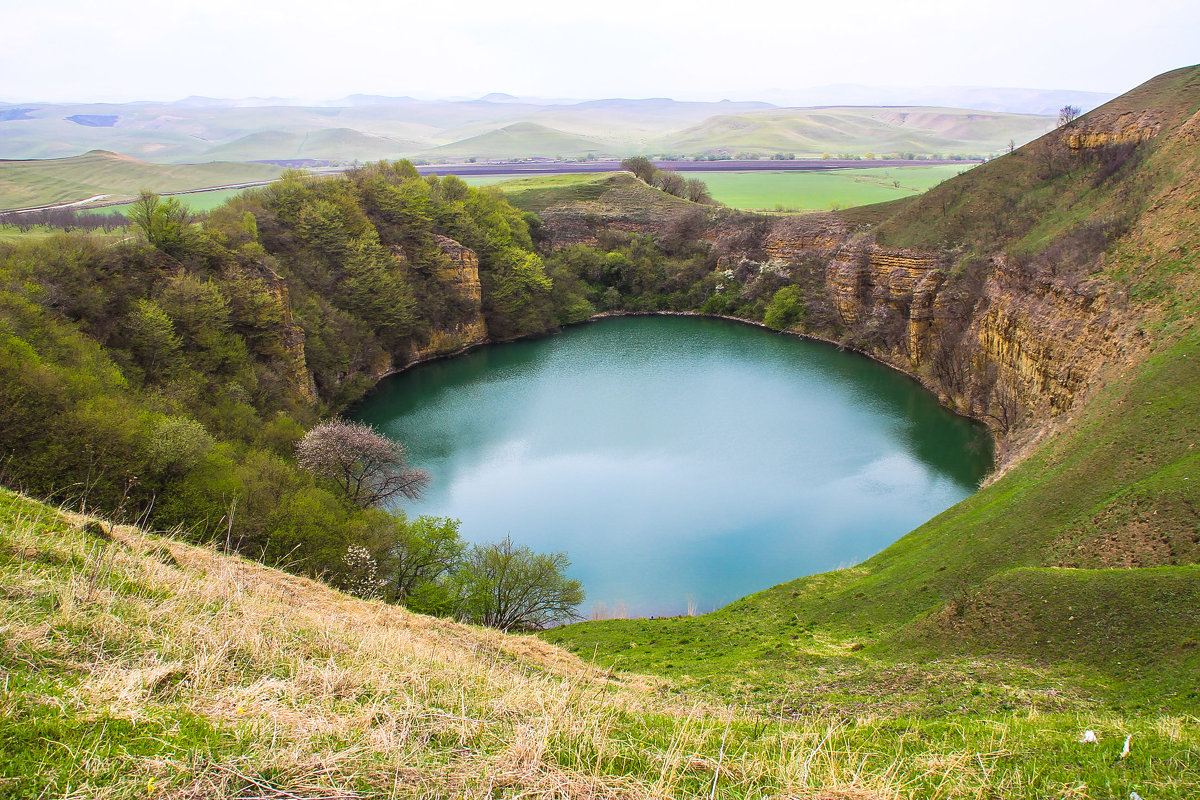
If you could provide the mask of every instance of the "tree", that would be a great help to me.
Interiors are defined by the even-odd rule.
[[[313,427],[295,446],[298,464],[308,472],[337,484],[352,502],[363,508],[379,504],[399,494],[409,499],[418,499],[431,480],[428,472],[408,466],[406,446],[380,435],[371,425],[340,420],[330,420]]]
[[[396,519],[394,537],[382,561],[381,571],[388,583],[390,596],[412,610],[422,613],[445,613],[450,605],[444,579],[461,565],[466,546],[459,534],[460,520],[427,516],[421,516],[411,523],[401,518]]]
[[[789,285],[781,288],[774,294],[765,311],[763,321],[766,326],[781,331],[804,318],[804,300],[802,291],[799,286]]]
[[[583,602],[585,594],[579,581],[567,578],[564,573],[571,564],[565,553],[542,554],[533,552],[528,546],[516,546],[510,538],[505,538],[501,543],[472,546],[456,576],[460,591],[463,616],[474,622],[505,630],[536,630],[556,622],[580,618],[575,609]]]
[[[151,245],[172,256],[179,256],[186,247],[190,213],[177,199],[172,197],[165,200],[151,190],[143,189],[136,200],[130,205],[129,214],[130,222],[140,230]]]
[[[695,203],[707,204],[711,204],[713,201],[707,185],[703,180],[696,178],[692,178],[685,181],[685,195],[688,200]]]
[[[679,173],[671,170],[662,170],[657,173],[655,180],[655,185],[663,191],[671,195],[678,197],[683,197],[686,190],[686,181]]]
[[[654,185],[658,170],[650,160],[642,156],[637,156],[624,159],[621,163],[622,169],[632,172],[638,179],[650,185]]]
[[[1078,106],[1067,105],[1059,109],[1057,126],[1061,127],[1072,122],[1076,119],[1081,116],[1082,112]]]
[[[170,372],[179,363],[182,341],[176,332],[172,321],[162,308],[152,301],[143,298],[138,300],[130,314],[127,322],[130,348],[136,362],[143,370],[148,382],[155,382]]]

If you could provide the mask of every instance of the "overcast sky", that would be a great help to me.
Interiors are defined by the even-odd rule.
[[[175,100],[192,94],[219,97],[276,96],[312,100],[362,93],[426,97],[477,96],[493,91],[530,96],[583,98],[671,96],[680,99],[753,99],[757,92],[844,83],[896,86],[967,85],[1122,92],[1158,73],[1200,61],[1200,3],[1195,0],[1018,0],[986,4],[947,0],[839,0],[832,2],[741,0],[606,0],[597,4],[557,0],[335,0],[176,0],[156,3],[143,0],[0,0],[5,33],[0,51],[0,98],[9,101]]]

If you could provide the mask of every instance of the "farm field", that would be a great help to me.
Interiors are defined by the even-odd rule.
[[[241,193],[245,189],[221,189],[215,190],[173,195],[180,203],[194,213],[201,213],[209,211],[221,205],[229,199]],[[131,203],[118,204],[80,209],[86,213],[107,214],[117,213],[126,214]]]
[[[748,210],[826,210],[878,203],[922,193],[945,180],[969,169],[969,165],[948,165],[859,169],[822,172],[724,172],[706,173],[701,176],[715,200],[734,208]]]
[[[850,207],[893,200],[921,193],[971,167],[964,164],[851,169],[820,172],[706,172],[695,175],[707,184],[715,200],[731,207],[744,210],[800,211]],[[546,175],[516,179],[504,176],[469,176],[462,178],[471,186],[495,185],[516,201],[549,190],[560,190],[570,186],[583,186],[604,177],[605,173]]]

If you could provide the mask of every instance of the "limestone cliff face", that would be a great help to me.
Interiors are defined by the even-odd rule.
[[[1063,140],[1072,151],[1096,149],[1109,145],[1129,143],[1139,144],[1154,138],[1159,134],[1164,124],[1163,114],[1152,110],[1092,114],[1070,125],[1063,133]]]
[[[454,240],[440,235],[435,235],[435,241],[445,257],[445,266],[439,266],[434,274],[447,292],[457,296],[467,302],[469,309],[466,315],[447,328],[431,330],[429,342],[422,346],[414,346],[409,355],[409,360],[414,362],[456,351],[488,341],[488,334],[482,311],[482,298],[478,254]]]
[[[461,351],[466,348],[488,342],[489,337],[482,311],[482,298],[478,256],[474,251],[445,236],[435,235],[434,239],[444,259],[434,270],[434,276],[442,293],[462,300],[465,311],[449,324],[431,329],[426,341],[411,340],[395,352],[381,350],[367,355],[366,374],[373,382],[414,364]],[[397,247],[393,252],[400,261],[407,261],[403,251]]]
[[[866,241],[774,237],[766,250],[793,265],[814,257],[825,261],[825,287],[842,331],[834,336],[920,378],[957,409],[988,419],[998,386],[1025,410],[1051,414],[1068,410],[1092,377],[1124,348],[1122,298],[1100,282],[1080,286],[1049,278],[1034,278],[999,255],[976,267],[974,276],[963,274],[954,251],[883,248]]]
[[[1124,332],[1123,296],[1103,284],[1075,287],[1049,280],[1031,280],[1001,256],[994,258],[970,332],[982,358],[997,366],[999,381],[1015,389],[1027,404],[1044,414],[1068,411],[1093,377],[1107,364],[1122,355],[1129,342]]]
[[[317,397],[316,387],[312,374],[307,367],[304,344],[305,338],[303,330],[295,323],[287,285],[281,277],[267,268],[263,268],[259,274],[267,291],[278,306],[282,317],[282,357],[289,383],[306,401],[315,402]]]

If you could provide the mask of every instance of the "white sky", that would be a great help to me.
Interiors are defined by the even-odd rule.
[[[989,4],[943,0],[780,0],[602,0],[596,4],[563,0],[324,0],[108,0],[0,0],[0,98],[11,101],[175,100],[191,94],[219,97],[277,96],[315,100],[360,93],[426,97],[475,96],[497,91],[520,95],[581,98],[670,96],[679,99],[753,99],[757,92],[844,83],[896,86],[969,85],[1122,92],[1162,71],[1200,62],[1200,2],[1189,0],[1016,0]]]

